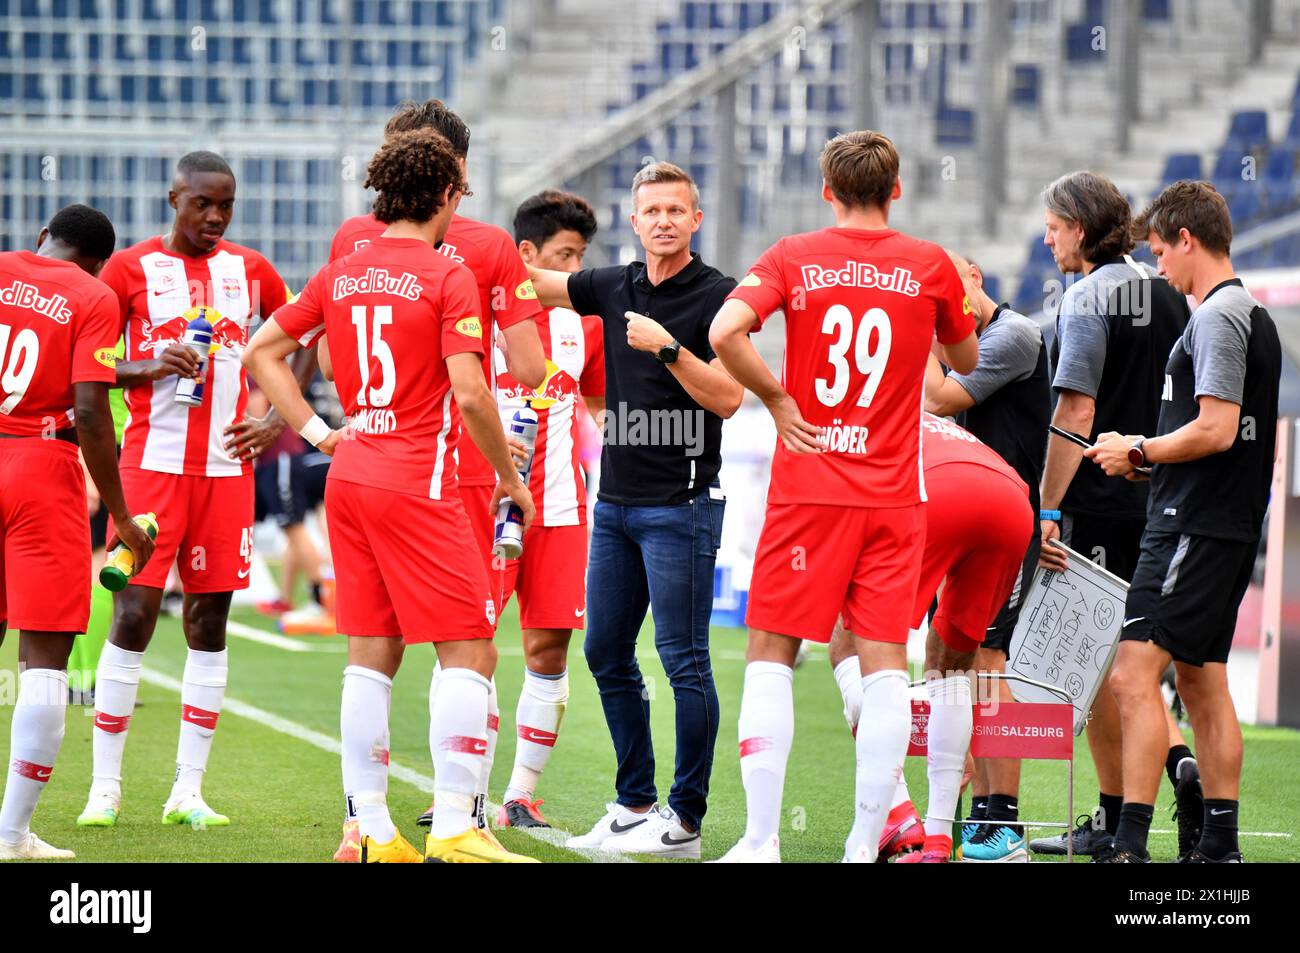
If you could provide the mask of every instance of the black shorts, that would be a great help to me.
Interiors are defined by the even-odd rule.
[[[1024,594],[1028,592],[1033,576],[1036,571],[1041,545],[1041,535],[1037,530],[1037,521],[1022,566],[1021,572],[1006,603],[999,612],[993,623],[986,631],[986,637],[980,648],[999,651],[1009,655],[1009,645],[1020,615]]]
[[[315,450],[299,454],[285,454],[255,469],[255,521],[259,522],[267,518],[274,518],[279,526],[286,528],[302,523],[308,511],[315,508],[323,502],[330,457]]]
[[[1146,522],[1145,518],[1117,520],[1064,512],[1061,523],[1061,539],[1067,546],[1124,581],[1132,579],[1139,560],[1139,554]]]
[[[1226,663],[1232,643],[1239,607],[1252,576],[1258,544],[1176,533],[1150,532],[1143,536],[1141,557],[1127,597],[1121,640],[1150,641],[1169,652],[1175,661],[1200,666],[1208,662]]]

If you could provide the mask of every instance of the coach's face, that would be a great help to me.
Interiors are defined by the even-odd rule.
[[[684,182],[656,182],[642,185],[635,196],[636,207],[631,217],[631,223],[648,255],[669,259],[689,248],[691,237],[698,229],[702,220],[702,211],[694,206],[689,184]]]
[[[1055,262],[1061,272],[1067,274],[1081,272],[1085,263],[1081,252],[1084,234],[1083,228],[1080,224],[1064,219],[1050,211],[1045,211],[1045,231],[1044,242],[1052,251]]]

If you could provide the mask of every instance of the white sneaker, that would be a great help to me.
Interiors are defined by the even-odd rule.
[[[602,847],[607,839],[624,834],[643,825],[656,815],[657,804],[648,813],[638,814],[616,803],[606,803],[607,812],[593,827],[587,834],[567,838],[564,847],[572,849],[594,849]]]
[[[35,860],[74,859],[76,854],[72,851],[56,848],[40,839],[35,833],[29,831],[26,837],[15,843],[0,841],[0,860]]]
[[[646,815],[647,822],[637,826],[632,830],[607,838],[602,845],[605,849],[626,853],[699,859],[701,840],[699,832],[690,833],[684,828],[671,808],[663,807]]]
[[[711,863],[780,863],[779,836],[774,834],[759,849],[752,849],[748,847],[743,839],[724,855]]]
[[[866,845],[859,847],[850,854],[846,853],[841,863],[859,863],[868,864],[875,863],[876,858],[872,857]]]

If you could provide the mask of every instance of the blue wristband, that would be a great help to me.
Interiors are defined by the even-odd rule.
[[[1039,519],[1044,520],[1060,521],[1062,515],[1060,510],[1040,510]]]

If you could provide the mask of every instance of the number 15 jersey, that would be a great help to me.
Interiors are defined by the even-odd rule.
[[[934,335],[945,345],[957,343],[974,332],[974,320],[956,269],[941,246],[888,230],[866,230],[834,227],[783,238],[768,249],[729,296],[748,304],[759,316],[755,331],[779,308],[786,314],[787,335],[782,380],[807,422],[823,429],[822,454],[793,454],[777,439],[768,498],[770,503],[806,503],[885,508],[914,505],[926,501],[920,443],[924,370]]]
[[[483,329],[473,274],[420,239],[380,237],[347,257],[333,261],[314,276],[297,300],[276,311],[273,317],[281,329],[307,348],[324,332],[328,335],[337,391],[349,420],[347,437],[336,448],[328,478],[439,500],[458,499],[456,447],[460,424],[445,360],[452,354],[470,352],[482,360]]]

